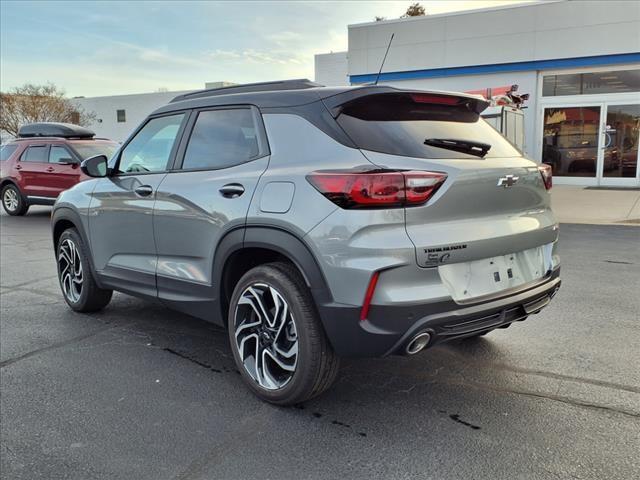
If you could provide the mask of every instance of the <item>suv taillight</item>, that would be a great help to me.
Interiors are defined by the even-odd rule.
[[[550,190],[552,187],[552,167],[547,164],[543,164],[538,167],[538,168],[542,177],[546,190]]]
[[[321,193],[332,202],[345,209],[380,208],[388,208],[421,205],[427,202],[444,182],[447,177],[446,173],[417,171],[374,171],[357,173],[353,172],[335,171],[328,172],[324,171],[307,175],[307,180]]]

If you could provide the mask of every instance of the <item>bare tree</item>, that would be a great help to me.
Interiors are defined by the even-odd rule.
[[[426,12],[424,7],[418,3],[414,3],[407,8],[407,10],[404,15],[401,16],[401,18],[404,18],[420,16],[425,16]]]
[[[0,131],[4,131],[13,136],[17,136],[19,128],[24,124],[38,122],[57,122],[72,123],[84,126],[91,124],[95,119],[95,113],[86,111],[65,96],[64,90],[60,89],[53,84],[37,85],[28,83],[20,87],[15,88],[6,93],[0,93]]]
[[[386,20],[386,17],[380,16],[375,16],[375,21],[377,22]]]

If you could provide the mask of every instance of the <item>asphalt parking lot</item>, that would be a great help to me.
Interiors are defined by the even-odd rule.
[[[631,479],[640,471],[640,227],[561,225],[563,288],[542,314],[478,340],[437,347],[414,357],[343,361],[339,380],[327,394],[294,408],[279,408],[264,404],[251,395],[236,372],[224,332],[204,322],[168,310],[159,305],[118,294],[104,311],[90,315],[72,313],[59,293],[49,232],[49,208],[34,208],[24,219],[1,216],[0,341],[1,393],[1,473],[5,479],[200,479],[431,478],[500,479],[585,478]]]

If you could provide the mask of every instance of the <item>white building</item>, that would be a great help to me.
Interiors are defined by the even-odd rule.
[[[134,94],[96,97],[79,97],[72,99],[84,110],[95,114],[96,120],[87,127],[96,132],[97,136],[111,139],[120,142],[126,140],[131,132],[154,110],[168,103],[175,97],[181,94],[187,93],[190,91],[178,91],[164,92]],[[230,82],[206,82],[204,88],[210,89],[236,85]]]
[[[160,92],[124,95],[80,98],[73,99],[84,111],[95,113],[96,119],[93,124],[87,126],[99,136],[122,142],[127,139],[130,133],[154,110],[166,104],[176,96],[188,91],[177,91],[173,92]]]
[[[526,153],[533,158],[553,165],[555,182],[585,185],[621,186],[639,186],[638,143],[640,128],[640,1],[556,1],[351,25],[348,29],[348,51],[316,57],[316,81],[337,84],[346,77],[351,85],[374,82],[391,35],[395,36],[378,82],[408,88],[465,91],[481,91],[519,84],[519,92],[531,95],[525,115]],[[346,54],[346,72],[337,67]]]
[[[315,69],[315,81],[326,86],[338,86],[349,85],[347,52],[336,52],[338,53],[319,54],[315,55],[314,63]]]

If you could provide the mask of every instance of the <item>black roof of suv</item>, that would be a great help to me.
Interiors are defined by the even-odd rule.
[[[490,104],[485,99],[479,96],[454,92],[413,90],[400,89],[384,85],[374,85],[326,87],[306,79],[248,84],[196,91],[177,96],[168,104],[154,111],[151,116],[186,110],[221,106],[244,105],[253,105],[259,108],[262,113],[286,113],[298,115],[304,118],[333,139],[346,146],[355,148],[356,144],[335,121],[345,104],[354,100],[374,94],[431,94],[435,96],[455,97],[461,99],[461,104],[466,104],[468,109],[479,113]]]
[[[409,93],[418,91],[402,89],[384,85],[373,85],[328,87],[318,84],[307,79],[292,80],[247,84],[202,90],[180,95],[176,97],[167,105],[156,110],[153,114],[187,109],[238,104],[252,104],[262,109],[296,107],[314,103],[322,99],[328,109],[336,107],[349,101],[367,95],[385,93]],[[479,112],[488,106],[488,102],[479,96],[454,92],[430,91],[429,93],[459,97],[468,99],[472,109]],[[419,93],[425,93],[422,89]]]

